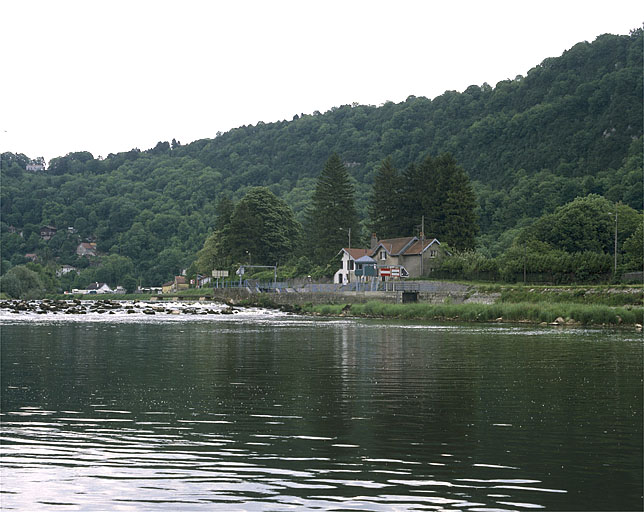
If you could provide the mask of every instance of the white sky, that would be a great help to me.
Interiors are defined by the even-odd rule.
[[[74,151],[88,150],[96,156],[139,148],[144,151],[160,141],[175,138],[183,144],[246,124],[277,121],[354,102],[377,105],[389,100],[398,103],[410,95],[434,97],[448,90],[463,91],[468,85],[497,82],[526,72],[547,57],[556,57],[579,41],[592,41],[602,33],[626,34],[644,23],[644,3],[639,0],[445,1],[365,0],[285,1],[201,0],[0,0],[0,150],[49,159]]]

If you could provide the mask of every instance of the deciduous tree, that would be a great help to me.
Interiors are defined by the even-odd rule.
[[[228,222],[208,237],[197,259],[197,270],[206,273],[217,267],[224,268],[231,264],[250,263],[269,265],[284,262],[293,257],[300,238],[300,228],[289,206],[265,187],[257,187],[250,190],[235,207]],[[218,220],[218,225],[226,216],[222,213]]]

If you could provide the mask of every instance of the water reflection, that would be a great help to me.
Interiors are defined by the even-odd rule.
[[[7,324],[2,327],[2,508],[118,509],[306,509],[413,510],[641,509],[642,475],[641,344],[618,333],[583,331],[566,333],[506,328],[423,327],[374,322],[326,321],[279,318],[272,321],[117,324],[104,323]]]

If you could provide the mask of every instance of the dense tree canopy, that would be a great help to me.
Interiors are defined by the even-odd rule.
[[[586,251],[610,253],[614,251],[614,240],[615,230],[617,226],[618,246],[618,252],[624,241],[630,237],[642,222],[642,215],[627,205],[615,204],[600,196],[592,194],[585,197],[580,197],[556,209],[554,213],[543,216],[527,229],[521,238],[538,240],[545,243],[554,248],[569,252],[581,252]],[[617,213],[617,225],[614,217]]]
[[[247,253],[254,263],[266,265],[271,265],[288,260],[294,253],[299,243],[300,229],[289,206],[265,187],[259,187],[250,190],[236,206],[233,212],[229,224],[223,229],[223,234],[229,247],[229,256],[236,261],[246,261]]]

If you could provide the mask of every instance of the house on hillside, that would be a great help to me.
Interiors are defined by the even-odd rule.
[[[12,225],[11,224],[8,228],[8,232],[12,234],[16,234],[22,238],[24,238],[23,231],[19,229]]]
[[[94,282],[88,285],[84,293],[89,294],[100,294],[111,293],[114,291],[105,283]]]
[[[44,240],[48,241],[49,240],[54,236],[56,235],[57,229],[56,227],[49,225],[47,225],[40,228],[40,237]]]
[[[35,172],[41,172],[45,170],[45,166],[43,163],[35,161],[31,161],[33,162],[28,163],[25,168],[26,171]]]
[[[78,269],[75,267],[68,265],[64,265],[56,271],[56,277],[60,277],[69,273],[73,272],[78,273]]]
[[[207,285],[212,282],[212,277],[210,276],[206,276],[198,274],[197,273],[196,278],[194,284],[195,284],[197,288],[201,288]]]
[[[188,284],[185,276],[175,276],[173,281],[167,282],[162,285],[162,293],[174,293],[181,290],[188,289],[190,284]]]
[[[178,291],[186,289],[190,288],[189,287],[185,276],[175,276],[174,281],[173,291]]]
[[[33,262],[35,262],[39,259],[38,258],[37,254],[33,253],[28,253],[24,255],[25,258]]]
[[[373,259],[376,263],[378,277],[384,278],[398,274],[403,277],[418,277],[429,274],[439,266],[440,259],[445,255],[445,251],[441,247],[440,242],[434,237],[420,239],[416,236],[385,239],[379,240],[374,233],[371,239],[370,249],[344,248],[338,253],[342,255],[342,267],[334,274],[334,283],[346,284],[355,280],[355,270],[359,260],[365,256]]]
[[[147,287],[137,286],[135,293],[140,294],[159,294],[163,293],[163,286],[159,287]],[[170,286],[171,286],[173,282],[171,280],[169,283],[165,283],[168,285],[168,293],[170,290]]]
[[[97,255],[96,243],[92,242],[82,242],[77,246],[76,253],[78,256],[82,257],[84,256],[93,257]]]

